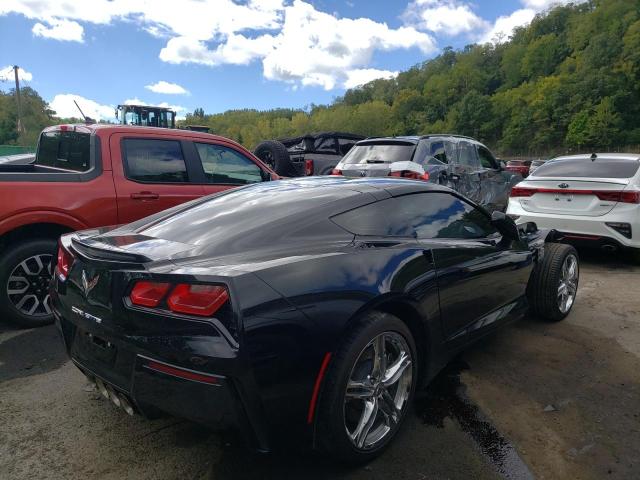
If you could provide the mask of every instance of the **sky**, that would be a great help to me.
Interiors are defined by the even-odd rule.
[[[458,49],[472,43],[506,41],[516,26],[528,24],[535,15],[564,0],[223,0],[0,0],[0,91],[13,88],[12,65],[19,65],[22,85],[34,87],[60,117],[79,116],[73,102],[75,98],[89,117],[113,121],[114,106],[121,103],[141,103],[174,107],[179,118],[199,107],[209,114],[235,109],[305,108],[312,104],[328,104],[347,90],[377,78],[390,78],[416,64],[437,56],[447,45]]]

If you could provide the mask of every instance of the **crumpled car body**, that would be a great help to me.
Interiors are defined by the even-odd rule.
[[[486,146],[472,138],[458,135],[425,135],[418,136],[370,138],[359,142],[343,157],[334,170],[334,174],[352,177],[375,177],[398,176],[423,180],[447,186],[455,190],[491,211],[495,210],[506,211],[511,187],[522,180],[522,176],[518,173],[506,170],[503,165]],[[418,165],[420,172],[412,171],[407,175],[397,175],[397,170],[394,165],[409,161]]]

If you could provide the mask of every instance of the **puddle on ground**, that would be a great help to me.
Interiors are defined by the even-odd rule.
[[[533,480],[535,477],[521,458],[512,444],[500,434],[497,430],[475,405],[469,400],[466,394],[466,386],[461,382],[460,377],[461,372],[470,368],[468,364],[461,360],[455,360],[446,367],[431,383],[425,393],[417,399],[416,406],[418,414],[424,423],[440,428],[444,428],[444,418],[454,419],[460,425],[461,429],[471,436],[476,443],[480,450],[503,477],[510,480]]]

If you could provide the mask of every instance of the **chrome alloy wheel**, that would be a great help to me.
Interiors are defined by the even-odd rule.
[[[354,446],[359,449],[368,450],[375,448],[383,441],[400,421],[410,395],[411,390],[414,366],[411,351],[405,338],[398,333],[389,331],[376,336],[361,352],[352,369],[345,392],[344,409],[345,429]]]
[[[571,308],[574,302],[577,291],[579,270],[577,256],[570,254],[565,259],[562,265],[560,276],[560,280],[557,293],[558,308],[563,314],[568,312]]]
[[[35,317],[42,317],[51,315],[49,303],[49,286],[52,274],[52,265],[53,255],[49,254],[42,254],[32,256],[24,260],[14,268],[10,275],[6,286],[6,290],[9,300],[18,311],[25,315]]]

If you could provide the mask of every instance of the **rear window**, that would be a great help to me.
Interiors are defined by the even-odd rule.
[[[36,160],[35,164],[50,167],[79,172],[86,172],[91,169],[90,158],[90,134],[70,131],[53,131],[49,132],[43,132],[40,138]]]
[[[534,176],[539,177],[573,177],[596,178],[629,178],[635,175],[638,170],[640,163],[636,160],[612,159],[597,159],[594,161],[588,158],[583,158],[579,159],[565,159],[550,161],[545,163],[535,170]]]
[[[388,163],[400,161],[411,161],[416,145],[412,143],[394,143],[390,144],[378,143],[374,144],[363,144],[355,145],[343,158],[342,162],[346,164]]]

